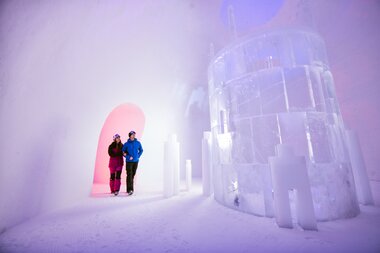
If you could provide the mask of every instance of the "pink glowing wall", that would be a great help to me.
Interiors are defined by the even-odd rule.
[[[145,117],[143,111],[137,106],[133,104],[127,103],[118,106],[110,113],[105,121],[100,134],[99,139],[96,157],[94,176],[94,183],[108,183],[109,178],[109,174],[108,163],[109,162],[108,147],[112,141],[112,137],[116,132],[120,135],[123,143],[127,141],[128,137],[128,133],[132,130],[136,131],[136,136],[139,140],[141,138],[143,133],[145,122]]]

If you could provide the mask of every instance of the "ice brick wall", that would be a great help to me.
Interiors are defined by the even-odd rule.
[[[329,220],[356,216],[359,212],[351,168],[343,137],[344,127],[335,93],[333,78],[329,68],[324,43],[319,35],[307,30],[277,30],[251,36],[234,43],[217,54],[209,66],[210,119],[213,138],[213,162],[215,190],[215,197],[219,202],[242,211],[265,216],[273,216],[272,192],[268,162],[268,157],[275,155],[275,147],[278,143],[291,145],[297,154],[305,156],[308,163],[308,171],[316,216],[318,220]]]

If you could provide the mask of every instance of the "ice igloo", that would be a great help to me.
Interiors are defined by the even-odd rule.
[[[313,31],[298,29],[284,29],[264,32],[241,39],[228,46],[215,55],[209,66],[209,94],[212,141],[212,164],[215,199],[223,205],[256,215],[273,217],[273,200],[270,170],[267,157],[275,156],[275,147],[279,144],[291,145],[297,155],[302,155],[306,158],[316,219],[320,221],[352,217],[360,212],[356,195],[353,176],[344,137],[344,126],[335,92],[333,78],[329,67],[323,39]]]

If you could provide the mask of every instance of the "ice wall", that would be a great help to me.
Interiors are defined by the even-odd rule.
[[[192,8],[187,2],[149,1],[132,2],[128,1],[1,1],[0,6],[0,148],[0,230],[42,212],[73,204],[89,196],[93,179],[98,142],[104,122],[115,107],[125,103],[132,103],[139,107],[145,116],[145,126],[142,141],[144,152],[139,168],[138,181],[140,188],[162,183],[163,145],[166,136],[179,128],[174,116],[179,113],[172,92],[177,85],[192,83],[194,74],[200,66],[203,39],[197,39],[204,29],[201,25],[209,15],[202,15],[213,4],[205,5],[201,8]],[[208,49],[208,43],[204,43],[205,53]]]
[[[307,30],[293,29],[281,29],[257,34],[238,41],[219,52],[211,63],[209,69],[209,85],[211,126],[213,137],[213,161],[215,197],[219,202],[234,208],[259,215],[273,216],[273,208],[268,157],[275,155],[275,147],[279,144],[286,144],[292,146],[296,154],[307,157],[309,178],[317,220],[329,220],[356,216],[359,211],[351,167],[344,140],[344,127],[336,97],[333,79],[328,63],[323,40],[315,33]]]

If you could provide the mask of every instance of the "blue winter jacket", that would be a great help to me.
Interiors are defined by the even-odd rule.
[[[141,155],[142,155],[143,151],[143,149],[141,143],[135,138],[133,141],[129,139],[128,140],[123,146],[122,151],[122,152],[127,154],[126,157],[126,162],[138,162]],[[130,157],[133,157],[132,161],[131,159],[130,161]]]

